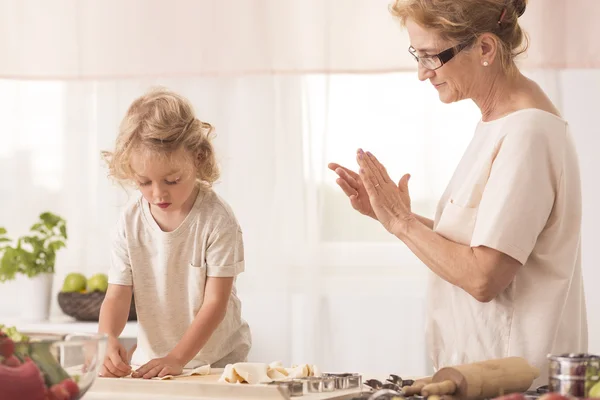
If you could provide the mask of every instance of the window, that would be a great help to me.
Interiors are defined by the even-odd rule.
[[[470,101],[442,104],[435,89],[428,83],[419,81],[414,72],[379,75],[310,75],[305,80],[305,99],[308,127],[305,132],[306,148],[310,156],[310,174],[318,186],[320,215],[319,242],[325,257],[334,265],[349,263],[358,265],[368,259],[384,264],[398,263],[398,254],[407,254],[403,246],[398,246],[398,240],[384,230],[379,223],[354,211],[345,195],[335,182],[336,175],[325,166],[331,161],[357,170],[355,155],[359,147],[372,152],[386,167],[392,179],[398,181],[404,173],[411,173],[410,189],[413,211],[433,219],[437,202],[470,140],[480,116],[477,107]]]
[[[64,107],[64,84],[60,82],[0,80],[0,118],[3,122],[2,143],[0,147],[0,162],[3,166],[3,187],[13,188],[11,194],[15,194],[14,188],[18,185],[22,193],[33,193],[33,188],[41,188],[48,191],[56,191],[61,188],[64,151],[65,112]],[[22,185],[32,185],[29,188]]]

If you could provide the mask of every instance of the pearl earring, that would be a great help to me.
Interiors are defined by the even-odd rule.
[[[489,65],[488,61],[484,61],[483,64],[484,67],[487,67]]]

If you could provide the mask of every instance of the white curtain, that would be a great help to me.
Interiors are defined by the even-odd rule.
[[[408,40],[388,10],[391,0],[239,0],[234,3],[217,0],[52,0],[1,0],[0,5],[0,54],[5,55],[0,63],[0,77],[35,79],[102,79],[175,76],[213,76],[251,74],[326,72],[333,73],[381,73],[413,70],[415,62],[408,53]],[[596,0],[535,0],[529,2],[527,11],[521,19],[534,44],[522,62],[528,68],[600,68],[600,43],[593,39],[600,37],[600,25],[596,23],[600,10],[600,3]]]
[[[232,5],[213,0],[165,2],[157,1],[1,0],[0,5],[0,55],[0,116],[0,224],[13,236],[24,234],[40,212],[48,210],[66,217],[70,236],[67,248],[59,253],[54,288],[56,294],[67,272],[78,271],[88,275],[108,269],[109,234],[129,195],[108,180],[98,153],[113,146],[119,121],[131,101],[153,85],[162,84],[191,98],[199,117],[216,126],[216,144],[224,174],[215,189],[233,206],[245,234],[247,270],[238,281],[244,316],[249,320],[254,335],[253,360],[315,363],[328,370],[421,375],[429,372],[423,336],[426,267],[376,223],[354,212],[326,166],[331,160],[355,168],[354,153],[359,146],[377,154],[395,180],[408,172],[415,211],[432,217],[433,208],[471,136],[479,115],[473,103],[441,104],[434,89],[416,79],[413,60],[407,57],[408,40],[387,12],[388,0],[311,1],[246,0]],[[600,259],[600,248],[594,245],[600,195],[594,184],[598,167],[597,94],[600,90],[598,41],[581,39],[598,32],[598,25],[589,21],[600,1],[550,0],[532,2],[524,20],[533,39],[529,57],[523,63],[544,69],[529,73],[549,94],[572,125],[580,153],[584,186],[584,274],[591,282],[600,278],[595,267]],[[0,318],[16,317],[12,301],[19,288],[12,283],[0,285]],[[600,294],[587,290],[590,309],[600,305]],[[590,338],[599,337],[600,325],[591,318]],[[593,342],[591,350],[600,350],[600,342]],[[52,315],[61,315],[55,303]]]
[[[423,341],[423,305],[426,268],[380,225],[354,212],[326,166],[331,160],[355,168],[355,149],[361,147],[376,153],[396,180],[406,171],[412,174],[410,189],[416,212],[431,216],[437,201],[472,134],[479,115],[473,103],[441,104],[431,86],[419,82],[413,72],[381,75],[334,75],[264,76],[77,82],[0,80],[0,118],[3,122],[0,153],[1,224],[13,235],[23,234],[41,211],[50,210],[67,218],[69,232],[68,248],[59,253],[54,292],[58,291],[66,273],[77,270],[87,275],[107,270],[110,232],[120,211],[131,195],[109,180],[98,153],[113,146],[119,121],[131,101],[153,85],[161,84],[190,97],[200,117],[216,125],[216,145],[224,174],[215,189],[229,201],[243,226],[246,248],[247,272],[240,277],[239,284],[245,315],[251,324],[256,342],[251,356],[261,360],[317,363],[331,369],[352,368],[384,373],[406,369],[425,374],[428,368]],[[585,104],[578,91],[587,90],[591,78],[600,83],[600,70],[589,74],[585,82],[556,70],[531,74],[562,108],[564,95]],[[10,293],[19,289],[7,283],[0,288],[0,316],[11,316]],[[581,127],[575,135],[589,141],[588,120],[571,106],[571,113]],[[375,335],[381,346],[360,338]],[[54,303],[53,316],[62,314]]]

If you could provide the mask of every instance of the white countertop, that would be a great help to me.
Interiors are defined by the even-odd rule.
[[[52,318],[46,321],[25,321],[13,318],[2,318],[0,315],[0,323],[9,326],[15,326],[18,331],[25,333],[63,334],[76,333],[96,333],[98,328],[98,322],[81,322],[69,317],[64,317]],[[121,335],[122,338],[137,338],[137,322],[133,321],[127,323]]]

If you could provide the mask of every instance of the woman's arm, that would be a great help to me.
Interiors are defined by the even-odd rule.
[[[357,173],[336,163],[331,163],[327,166],[340,177],[335,181],[349,198],[353,208],[362,214],[377,220],[377,216],[374,212],[370,202],[368,194],[360,177]],[[425,225],[431,229],[433,229],[434,222],[430,219],[416,214],[413,215]],[[405,179],[407,184],[410,177],[409,175],[405,175],[400,181],[398,185],[399,187],[403,185]],[[410,202],[410,198],[406,200]]]
[[[372,154],[360,151],[357,157],[360,168],[360,177],[369,196],[372,207],[378,219],[387,230],[403,241],[418,258],[430,269],[444,280],[463,289],[477,300],[483,302],[491,301],[511,283],[520,265],[520,262],[494,249],[482,246],[473,248],[450,241],[432,230],[433,224],[424,223],[410,211],[410,205],[408,187],[408,179],[398,185],[392,182],[384,168]]]
[[[393,234],[405,243],[409,248],[426,266],[443,279],[450,283],[463,289],[478,301],[483,302],[488,302],[492,300],[507,288],[514,278],[520,266],[520,262],[505,254],[487,247],[471,247],[448,240],[425,225],[416,218],[409,218],[404,226],[398,226]]]
[[[412,215],[422,224],[426,226],[428,229],[433,230],[434,222],[434,221],[428,218],[413,213]]]

